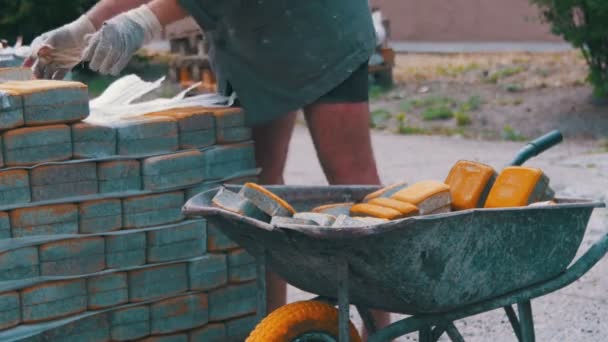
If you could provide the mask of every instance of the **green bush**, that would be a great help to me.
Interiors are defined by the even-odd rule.
[[[18,36],[22,36],[25,44],[29,44],[38,35],[67,23],[77,18],[96,3],[97,0],[0,0],[0,38],[9,40],[10,45],[14,43]]]
[[[560,36],[581,50],[590,68],[588,80],[594,87],[596,96],[604,97],[608,95],[608,1],[604,0],[530,0],[541,9],[543,18],[551,24],[553,33]]]

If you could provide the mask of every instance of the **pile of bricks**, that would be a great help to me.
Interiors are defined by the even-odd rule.
[[[151,341],[242,341],[256,322],[255,260],[204,219],[188,219],[180,212],[184,202],[192,196],[226,182],[235,183],[254,181],[257,174],[250,130],[244,126],[244,113],[239,109],[188,108],[154,113],[116,123],[99,125],[81,121],[88,115],[87,87],[77,82],[42,81],[0,82],[0,124],[2,145],[0,163],[0,340],[121,341],[145,339]]]

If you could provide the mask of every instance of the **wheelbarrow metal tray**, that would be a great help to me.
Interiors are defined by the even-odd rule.
[[[349,268],[348,286],[350,303],[398,313],[411,314],[444,312],[489,299],[551,279],[565,270],[573,259],[581,243],[592,211],[604,203],[581,200],[559,199],[557,205],[542,207],[526,207],[495,209],[476,209],[429,216],[414,217],[369,227],[335,228],[328,227],[288,226],[274,227],[269,224],[212,207],[211,200],[218,189],[213,189],[193,198],[183,207],[186,214],[206,217],[236,242],[255,255],[265,253],[267,265],[291,284],[305,291],[332,298],[336,298],[340,260],[347,260]],[[278,186],[268,188],[286,200],[301,212],[323,204],[359,200],[377,187],[301,187]]]

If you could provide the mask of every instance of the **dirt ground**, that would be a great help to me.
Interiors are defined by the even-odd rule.
[[[592,88],[586,84],[587,67],[583,58],[577,51],[556,53],[431,54],[401,54],[397,56],[394,72],[395,87],[387,91],[375,86],[371,88],[372,125],[378,128],[402,134],[433,134],[460,135],[471,138],[521,140],[542,134],[552,129],[561,129],[569,139],[596,139],[605,147],[608,134],[608,101],[600,101],[592,97]]]

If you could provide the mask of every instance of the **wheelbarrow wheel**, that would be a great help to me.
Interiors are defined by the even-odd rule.
[[[337,342],[339,334],[339,314],[337,309],[330,305],[316,301],[303,301],[286,305],[274,311],[263,320],[257,326],[250,334],[246,342]],[[350,342],[361,342],[361,338],[351,321],[350,326]]]

